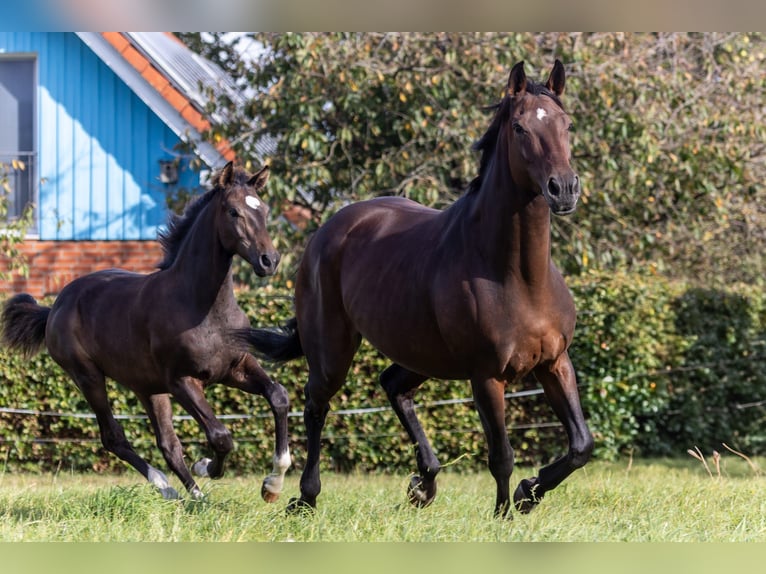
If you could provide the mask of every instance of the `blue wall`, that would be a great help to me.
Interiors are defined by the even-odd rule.
[[[0,32],[0,54],[19,53],[34,54],[37,59],[37,136],[39,192],[38,209],[40,240],[89,240],[154,239],[167,218],[165,203],[168,188],[159,181],[159,160],[173,159],[172,150],[181,140],[73,33]],[[195,187],[199,180],[191,170],[183,169],[179,186]]]

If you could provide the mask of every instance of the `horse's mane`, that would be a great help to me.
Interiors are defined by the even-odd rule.
[[[222,171],[218,171],[213,177],[212,181],[213,187],[187,205],[182,215],[171,214],[168,220],[167,229],[158,233],[158,240],[163,251],[165,258],[156,266],[161,270],[169,268],[174,262],[187,235],[200,214],[212,200],[224,187],[220,180]],[[231,184],[242,185],[249,179],[249,174],[241,168],[237,167],[233,171]]]
[[[510,114],[510,109],[513,104],[513,96],[507,95],[498,103],[484,108],[485,110],[494,112],[493,120],[484,135],[473,145],[472,149],[482,152],[480,163],[479,174],[470,182],[466,194],[471,194],[478,190],[481,186],[489,164],[494,154],[500,131]],[[550,97],[557,105],[563,109],[563,105],[558,96],[547,88],[544,84],[533,82],[528,80],[526,86],[526,92],[535,96],[544,95]]]

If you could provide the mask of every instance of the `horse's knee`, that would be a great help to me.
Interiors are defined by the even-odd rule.
[[[570,460],[572,465],[576,468],[583,467],[590,459],[595,445],[594,440],[589,433],[586,438],[580,443],[573,445],[570,449]]]
[[[209,444],[214,451],[220,455],[225,455],[232,451],[234,447],[233,438],[231,432],[224,427],[216,429],[210,431],[209,438]]]

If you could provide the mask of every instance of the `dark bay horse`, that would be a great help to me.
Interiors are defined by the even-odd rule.
[[[268,181],[268,166],[252,175],[229,163],[215,176],[213,188],[189,205],[183,216],[174,216],[160,239],[165,254],[158,271],[144,275],[116,269],[94,272],[66,284],[51,308],[38,305],[29,294],[18,294],[7,301],[2,314],[2,343],[29,356],[45,346],[54,360],[70,375],[96,414],[103,446],[136,469],[167,498],[179,497],[164,474],[151,466],[134,451],[114,417],[107,396],[105,378],[110,378],[136,393],[149,417],[160,449],[168,465],[195,499],[202,495],[183,459],[182,446],[173,428],[171,395],[198,423],[204,431],[214,457],[196,462],[192,468],[197,475],[217,478],[223,475],[225,458],[234,446],[231,434],[215,416],[204,396],[204,389],[215,382],[266,397],[275,419],[276,434],[273,472],[263,481],[262,496],[270,502],[278,498],[290,460],[287,429],[288,395],[282,386],[270,380],[255,358],[231,334],[250,325],[233,294],[231,265],[234,254],[246,260],[260,277],[273,274],[280,260],[266,229],[268,210],[257,194]]]
[[[320,437],[331,399],[342,386],[362,336],[394,363],[381,374],[380,382],[415,448],[419,475],[411,480],[407,493],[413,505],[426,506],[434,499],[440,466],[414,410],[415,390],[428,378],[470,379],[475,404],[488,442],[488,466],[497,484],[495,514],[505,516],[510,510],[509,482],[514,460],[506,429],[504,387],[531,373],[538,379],[569,438],[568,453],[540,470],[538,477],[522,480],[512,496],[517,510],[527,513],[548,492],[589,459],[594,444],[581,409],[573,366],[567,353],[575,326],[575,309],[572,296],[551,259],[550,216],[572,213],[581,192],[579,179],[570,166],[569,119],[559,99],[565,88],[565,69],[557,59],[545,85],[528,81],[521,62],[511,69],[505,98],[498,104],[490,127],[475,147],[482,152],[478,176],[459,200],[441,212],[400,197],[384,197],[345,206],[319,229],[308,244],[297,274],[295,293],[296,317],[282,329],[253,329],[242,333],[259,354],[277,361],[306,355],[309,368],[304,415],[309,453],[300,483],[301,496],[288,508],[314,507],[320,490],[319,467]]]

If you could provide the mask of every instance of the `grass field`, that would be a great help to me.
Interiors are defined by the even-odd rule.
[[[719,472],[712,468],[712,476],[694,459],[653,461],[592,462],[551,493],[533,513],[505,521],[493,519],[494,482],[488,472],[469,474],[446,472],[439,476],[439,493],[433,505],[425,509],[411,508],[404,497],[408,476],[323,474],[323,489],[315,515],[286,516],[284,510],[287,499],[298,494],[298,472],[289,473],[283,498],[272,506],[261,501],[259,492],[262,476],[238,477],[200,483],[207,496],[206,501],[165,501],[133,472],[118,476],[57,474],[53,475],[17,475],[0,472],[0,541],[107,541],[111,542],[214,541],[375,541],[451,542],[568,541],[766,541],[766,479],[740,458],[723,456]],[[516,468],[511,484],[531,474],[528,468]]]

